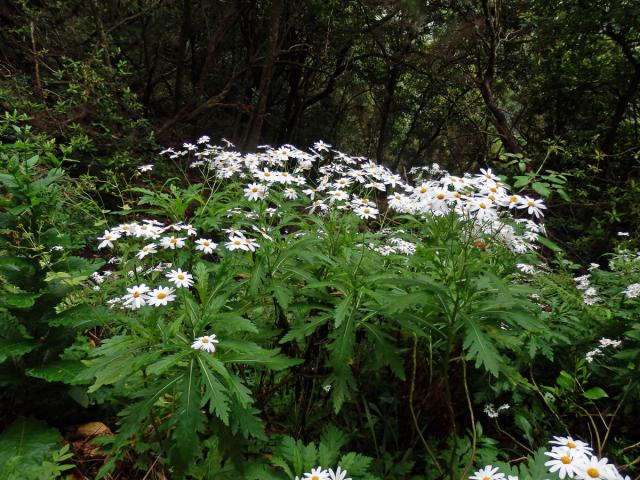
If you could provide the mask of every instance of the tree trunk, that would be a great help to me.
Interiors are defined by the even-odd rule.
[[[489,79],[486,78],[476,81],[485,104],[489,112],[489,119],[496,129],[501,139],[503,145],[506,151],[514,154],[522,152],[522,147],[513,135],[507,118],[504,112],[496,105],[491,88],[491,83]]]
[[[394,64],[390,72],[385,85],[385,96],[383,102],[380,118],[380,123],[377,147],[376,150],[376,159],[379,164],[384,164],[384,150],[388,136],[388,126],[391,115],[391,108],[397,84],[400,74],[400,70],[397,64]]]
[[[267,41],[265,60],[263,65],[256,104],[248,126],[243,148],[245,150],[253,150],[258,144],[261,134],[267,107],[267,102],[273,75],[274,65],[277,57],[279,40],[279,34],[283,5],[283,0],[273,0],[271,7],[271,14],[269,30]]]
[[[187,42],[190,37],[191,21],[191,0],[183,0],[182,19],[182,23],[180,33],[178,51],[178,55],[176,63],[176,76],[174,89],[173,108],[173,114],[176,115],[182,102],[182,94],[184,79],[185,60],[187,47]]]

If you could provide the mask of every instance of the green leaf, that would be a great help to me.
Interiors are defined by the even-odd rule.
[[[0,294],[0,307],[11,309],[13,308],[24,309],[28,308],[34,305],[36,299],[38,298],[39,294],[35,294],[23,292],[18,293],[3,291]]]
[[[556,383],[565,390],[570,391],[575,388],[575,380],[570,374],[563,370],[556,379]]]
[[[238,363],[267,368],[271,370],[282,370],[300,364],[304,360],[291,358],[279,353],[280,349],[275,349],[269,350],[260,348],[256,348],[246,352],[226,353],[219,357],[226,363]]]
[[[190,355],[192,351],[186,350],[184,351],[162,357],[157,361],[153,363],[146,368],[146,372],[148,375],[157,376],[164,374],[167,370],[174,366],[179,364],[179,362]]]
[[[70,328],[76,331],[85,331],[92,328],[106,324],[114,319],[114,312],[102,306],[93,307],[86,304],[82,304],[61,312],[48,322],[50,325]]]
[[[4,362],[7,358],[21,356],[35,349],[39,344],[28,335],[24,326],[19,324],[11,325],[12,321],[11,320],[0,317],[0,321],[4,323],[3,328],[7,330],[0,335],[0,363]]]
[[[71,385],[79,383],[76,379],[77,375],[86,368],[82,362],[78,360],[59,360],[49,364],[27,370],[27,375],[33,377],[42,379],[48,382],[62,382]]]
[[[295,340],[301,340],[315,332],[318,327],[324,324],[329,320],[330,316],[323,315],[311,319],[303,318],[295,325],[280,339],[279,343],[282,344]]]
[[[0,478],[15,480],[32,480],[38,478],[53,478],[47,475],[52,465],[50,461],[53,457],[53,453],[59,449],[63,438],[56,429],[50,427],[43,422],[30,418],[19,418],[0,434]]]
[[[200,392],[197,378],[196,361],[192,357],[181,386],[180,406],[173,418],[175,422],[175,429],[172,436],[173,446],[170,452],[170,458],[175,468],[178,477],[182,477],[192,460],[200,455],[201,449],[201,444],[198,433],[203,431],[206,419],[200,409]]]
[[[562,252],[562,248],[552,241],[547,238],[543,236],[539,236],[538,238],[538,242],[555,252]]]
[[[601,388],[597,387],[593,387],[583,393],[583,396],[588,399],[592,400],[596,400],[601,398],[608,397],[608,394]]]
[[[285,284],[278,281],[274,281],[271,286],[272,292],[278,303],[282,309],[286,311],[288,308],[289,304],[293,298],[293,293],[289,287]]]
[[[229,400],[226,388],[224,386],[209,369],[203,357],[204,354],[197,353],[197,358],[201,373],[203,382],[205,385],[205,395],[203,399],[204,403],[209,403],[209,409],[210,413],[214,413],[225,425],[229,425]]]
[[[354,294],[350,293],[342,299],[336,307],[334,316],[335,320],[335,327],[339,328],[342,323],[347,316],[350,315],[353,308],[352,301]]]
[[[466,358],[470,360],[475,360],[475,368],[482,366],[496,378],[499,372],[501,359],[499,354],[492,341],[482,329],[475,319],[468,317],[466,322],[465,337],[463,346],[467,353]]]
[[[369,467],[372,461],[372,458],[353,452],[349,452],[341,458],[339,464],[342,468],[348,472],[349,476],[353,476],[353,477],[366,475]]]
[[[544,182],[534,182],[531,186],[535,192],[536,191],[539,194],[544,197],[548,197],[551,193],[551,190],[547,187],[549,187],[549,184]]]
[[[336,465],[340,450],[347,444],[349,439],[348,436],[334,425],[328,425],[324,430],[321,437],[321,441],[319,445],[319,465]]]
[[[516,180],[514,184],[514,188],[520,188],[525,186],[529,184],[531,176],[527,175],[523,175],[525,176],[516,176],[514,177]]]

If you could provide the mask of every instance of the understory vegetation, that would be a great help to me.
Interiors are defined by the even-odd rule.
[[[0,340],[0,480],[68,479],[427,480],[640,480],[640,268],[638,244],[638,99],[640,72],[638,7],[628,2],[498,2],[227,1],[35,2],[20,0],[0,5]]]

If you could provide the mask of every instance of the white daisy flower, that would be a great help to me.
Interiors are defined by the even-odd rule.
[[[196,240],[196,250],[198,250],[202,251],[206,254],[210,254],[214,252],[213,251],[217,246],[217,244],[212,241],[213,240],[203,238],[201,239]]]
[[[137,167],[137,170],[142,173],[149,171],[151,171],[154,167],[154,165],[152,164],[146,164],[148,165],[144,165]]]
[[[256,183],[250,183],[244,190],[245,196],[248,200],[255,201],[260,199],[264,199],[266,197],[267,189],[264,185]]]
[[[249,251],[249,247],[246,242],[246,238],[233,235],[229,237],[229,241],[225,243],[226,248],[230,251],[238,250],[242,250]]]
[[[551,452],[545,452],[545,455],[549,456],[553,459],[545,462],[545,466],[547,466],[550,473],[556,472],[561,480],[567,476],[570,478],[574,478],[578,468],[580,461],[584,459],[584,456],[576,453],[567,448],[561,448]]]
[[[537,218],[544,216],[543,209],[546,209],[546,207],[541,199],[534,199],[530,197],[526,196],[520,200],[520,204],[516,208],[523,209],[527,209],[527,214],[533,214]]]
[[[501,480],[505,478],[505,474],[498,472],[498,467],[494,467],[491,465],[487,465],[482,469],[475,472],[473,476],[469,477],[469,480]]]
[[[576,472],[577,478],[585,480],[612,480],[610,474],[611,465],[608,462],[607,458],[598,459],[597,457],[593,456],[588,459],[580,463]]]
[[[335,471],[335,473],[330,467],[328,470],[330,480],[352,480],[350,477],[346,479],[347,472],[346,470],[342,470],[340,466],[339,465]]]
[[[294,200],[298,198],[298,194],[295,189],[291,188],[286,188],[283,192],[284,197],[289,200]]]
[[[172,236],[170,237],[165,237],[161,239],[161,246],[168,249],[173,249],[180,248],[184,247],[185,243],[183,238],[179,237]]]
[[[557,436],[553,436],[554,440],[548,442],[553,445],[557,445],[559,447],[565,447],[569,449],[573,453],[584,454],[584,455],[592,453],[592,448],[586,443],[580,440],[573,439],[571,436],[565,437]]]
[[[322,467],[318,467],[310,471],[312,472],[304,473],[302,480],[330,480],[329,474],[327,470],[322,469]]]
[[[141,250],[136,253],[136,257],[139,259],[143,259],[146,255],[157,253],[156,245],[155,243],[151,243],[149,244],[144,246]]]
[[[158,287],[148,293],[148,297],[147,304],[154,306],[165,306],[171,301],[175,300],[174,289],[169,287]]]
[[[164,275],[178,288],[186,287],[187,288],[193,285],[193,278],[191,274],[184,272],[179,268],[176,270],[171,270],[168,274]]]
[[[149,299],[150,298],[146,295],[149,289],[145,284],[141,284],[127,289],[128,294],[123,296],[121,300],[123,305],[133,310],[137,309],[146,304]]]
[[[210,334],[212,335],[207,335],[195,338],[191,346],[192,349],[205,351],[210,353],[214,353],[216,348],[214,344],[220,343],[215,334]]]
[[[379,212],[378,209],[372,206],[360,206],[354,210],[354,213],[363,219],[369,219],[376,218],[376,216]]]
[[[121,235],[118,232],[114,231],[105,230],[103,236],[97,238],[102,241],[98,246],[98,250],[106,247],[113,248],[113,242],[119,239]]]

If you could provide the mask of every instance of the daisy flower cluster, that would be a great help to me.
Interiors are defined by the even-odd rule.
[[[342,470],[339,465],[336,470],[330,469],[323,469],[320,465],[316,468],[312,468],[311,472],[304,473],[302,477],[295,476],[295,480],[352,480],[351,477],[347,477],[347,470]]]
[[[181,223],[167,225],[155,220],[143,220],[139,222],[124,223],[104,232],[102,236],[98,237],[99,242],[98,249],[113,248],[116,241],[129,237],[143,242],[134,256],[139,260],[153,257],[164,251],[176,251],[191,246],[206,255],[213,254],[219,245],[210,238],[198,237],[197,231],[192,225]],[[164,306],[176,299],[175,290],[181,288],[189,288],[194,284],[191,273],[183,271],[179,268],[173,269],[173,264],[161,262],[149,268],[139,265],[128,272],[129,277],[144,276],[154,272],[164,273],[170,284],[152,289],[144,283],[127,288],[127,293],[123,296],[112,299],[108,302],[110,306],[135,310],[145,305]],[[253,252],[261,246],[244,231],[234,228],[222,230],[228,237],[224,245],[228,251],[240,250]],[[98,288],[110,271],[93,274],[92,279]],[[265,231],[254,227],[261,236],[272,239]]]
[[[399,175],[367,158],[350,156],[321,141],[316,142],[307,152],[290,145],[278,147],[261,146],[257,153],[242,154],[229,148],[234,147],[227,141],[225,147],[213,145],[201,138],[196,144],[184,144],[182,150],[168,149],[161,153],[173,158],[196,158],[190,165],[217,180],[236,179],[243,183],[243,195],[250,202],[264,201],[276,207],[287,201],[302,202],[310,214],[323,215],[332,210],[351,212],[363,220],[383,222],[389,212],[412,214],[419,217],[442,216],[452,212],[475,225],[477,235],[491,236],[518,254],[531,250],[544,228],[536,221],[542,217],[546,208],[542,200],[512,193],[491,169],[481,169],[479,174],[452,175],[437,166],[416,170],[416,181],[407,181]],[[228,241],[240,248],[241,239],[235,238]],[[391,254],[391,248],[381,248],[379,254]]]
[[[490,403],[485,405],[484,411],[486,415],[490,418],[498,418],[500,414],[500,412],[507,410],[510,408],[510,404],[503,404],[496,408],[493,403]]]
[[[568,478],[582,480],[630,480],[630,476],[623,476],[613,464],[609,463],[608,458],[599,458],[593,454],[593,449],[585,442],[568,437],[553,436],[553,440],[549,442],[552,446],[550,451],[544,452],[550,459],[544,463],[550,473],[558,476],[561,480]],[[491,465],[487,465],[470,476],[469,480],[518,480],[518,476],[506,476],[498,468]]]
[[[597,292],[596,288],[591,285],[590,280],[590,274],[585,275],[574,278],[576,284],[576,288],[582,292],[583,297],[583,301],[585,305],[593,305],[601,300]]]
[[[640,297],[640,283],[634,283],[627,286],[623,293],[626,298],[636,298]]]
[[[621,346],[622,342],[621,340],[614,340],[607,338],[603,337],[599,339],[598,346],[594,349],[590,351],[585,355],[585,359],[590,363],[598,356],[603,356],[604,354],[603,350],[604,350],[610,347],[613,348],[617,348]]]

